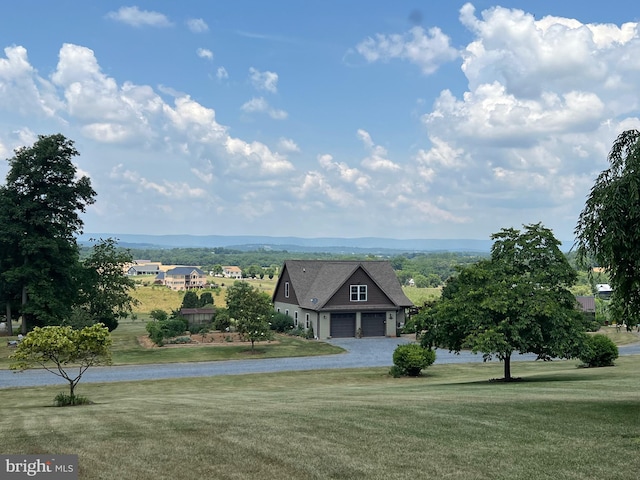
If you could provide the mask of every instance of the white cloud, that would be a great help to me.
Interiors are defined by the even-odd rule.
[[[216,72],[216,77],[220,80],[228,79],[229,77],[227,70],[222,66],[220,68],[219,66]]]
[[[122,7],[117,11],[109,12],[106,16],[110,19],[135,27],[151,26],[154,27],[168,27],[172,25],[169,19],[163,14],[152,11],[140,10],[136,5],[131,7]]]
[[[213,58],[213,53],[211,50],[203,48],[198,48],[196,51],[198,57],[210,60],[214,59]]]
[[[249,70],[251,83],[257,90],[261,90],[266,91],[273,94],[277,93],[278,74],[270,71],[261,72],[255,68],[251,67]]]
[[[349,167],[345,162],[335,162],[332,156],[328,154],[318,155],[318,162],[323,168],[325,170],[329,172],[336,172],[341,181],[355,185],[358,189],[363,190],[368,189],[371,178],[357,169]]]
[[[206,22],[201,18],[195,18],[187,20],[187,26],[191,32],[196,33],[202,33],[207,32],[209,28]]]
[[[291,139],[289,139],[281,137],[278,142],[278,146],[280,150],[287,152],[295,153],[299,153],[300,149],[298,145]]]
[[[270,175],[280,174],[294,169],[293,165],[289,162],[285,156],[271,151],[267,146],[260,142],[246,142],[240,139],[229,137],[225,143],[226,151],[234,157],[233,169],[240,167],[248,172],[253,171],[256,166],[259,173]]]
[[[255,97],[250,100],[246,102],[241,106],[241,110],[247,113],[264,113],[268,114],[272,118],[278,120],[283,120],[288,117],[288,113],[285,111],[272,108],[266,100],[262,97]]]
[[[369,133],[366,130],[358,129],[357,134],[370,154],[370,155],[363,160],[362,164],[364,167],[374,171],[380,171],[384,170],[389,171],[398,171],[401,167],[397,164],[386,158],[388,154],[386,149],[384,147],[374,144]]]
[[[433,74],[441,64],[454,60],[458,55],[457,50],[450,45],[450,38],[437,27],[431,28],[426,32],[422,27],[416,26],[403,35],[397,34],[387,35],[377,34],[374,38],[370,37],[359,43],[356,47],[357,52],[363,56],[368,62],[387,61],[394,59],[406,60],[419,66],[424,74]]]

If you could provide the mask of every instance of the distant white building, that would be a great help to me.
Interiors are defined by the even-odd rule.
[[[237,266],[223,266],[223,273],[224,277],[229,278],[241,279],[242,277],[242,270]]]
[[[599,298],[606,299],[610,298],[612,293],[612,289],[610,285],[608,284],[597,284],[596,286],[596,290]]]

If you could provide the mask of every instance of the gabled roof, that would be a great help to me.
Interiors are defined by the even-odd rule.
[[[170,276],[181,275],[189,275],[194,272],[194,271],[200,275],[206,275],[204,271],[196,267],[188,266],[182,266],[180,267],[176,267],[166,272],[166,275],[172,275]]]
[[[332,297],[343,284],[361,267],[397,307],[409,307],[414,305],[405,295],[389,261],[336,261],[314,260],[289,260],[284,263],[283,272],[287,270],[295,294],[301,307],[313,310],[320,310]],[[276,293],[280,285],[283,276],[281,274],[276,287]]]
[[[592,296],[577,296],[576,299],[581,308],[583,312],[591,313],[596,311],[595,298]]]

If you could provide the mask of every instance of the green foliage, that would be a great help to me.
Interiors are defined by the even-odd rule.
[[[421,342],[426,346],[436,345],[456,352],[465,349],[483,353],[486,360],[495,356],[504,362],[505,380],[511,380],[510,360],[513,352],[537,354],[542,360],[555,357],[568,358],[575,355],[584,335],[584,322],[569,287],[575,282],[576,273],[559,249],[559,243],[550,231],[539,224],[525,225],[524,231],[505,229],[491,236],[494,241],[490,258],[460,269],[457,276],[450,278],[443,290],[441,300],[421,315],[426,331]]]
[[[419,376],[422,370],[435,363],[436,354],[434,350],[422,347],[420,344],[414,343],[409,344],[400,345],[394,350],[393,357],[394,366],[398,368],[393,372],[409,376]],[[396,374],[392,373],[393,377]]]
[[[84,309],[93,318],[94,322],[100,322],[104,324],[112,331],[117,327],[119,320],[127,317],[132,311],[137,302],[131,295],[131,290],[135,288],[135,281],[124,273],[124,266],[132,261],[132,256],[129,250],[118,249],[116,240],[108,238],[94,244],[90,253],[82,263],[82,281],[79,307]]]
[[[618,136],[608,156],[610,166],[598,176],[582,211],[575,229],[578,263],[585,267],[597,265],[606,269],[613,289],[612,302],[613,310],[619,311],[622,319],[627,323],[636,324],[640,323],[640,248],[640,231],[637,227],[640,222],[640,130],[628,130]]]
[[[164,321],[168,319],[168,313],[165,311],[161,309],[154,309],[150,312],[149,316],[155,320],[160,321]]]
[[[14,156],[8,160],[10,168],[6,177],[6,185],[0,186],[0,229],[2,236],[0,243],[0,291],[3,303],[21,300],[20,311],[23,317],[23,333],[32,325],[60,324],[64,319],[68,319],[77,300],[79,269],[79,253],[76,237],[83,224],[79,214],[94,202],[95,193],[87,176],[78,177],[76,168],[71,159],[79,154],[71,141],[60,134],[40,137],[32,146],[17,149]]]
[[[243,337],[251,342],[251,347],[253,351],[255,341],[269,340],[274,336],[269,326],[269,322],[273,310],[270,297],[265,293],[258,290],[246,282],[236,281],[232,286],[227,289],[226,301],[229,314],[236,322],[236,329]]]
[[[58,326],[36,327],[23,338],[11,358],[14,362],[10,365],[10,369],[23,370],[28,369],[38,365],[50,372],[67,380],[70,388],[70,397],[74,398],[74,389],[84,373],[91,366],[111,364],[111,353],[112,339],[107,327],[101,324],[95,324],[79,330],[74,329],[69,326]]]
[[[146,328],[150,338],[157,346],[162,346],[166,343],[165,340],[169,338],[176,337],[183,334],[188,329],[187,321],[181,317],[175,317],[173,318],[168,318],[164,320],[154,320],[147,323]]]
[[[294,325],[294,319],[290,316],[280,312],[274,312],[270,321],[271,329],[277,332],[283,333],[288,332],[293,329]]]
[[[198,307],[204,307],[209,305],[213,306],[214,304],[214,300],[213,296],[211,292],[203,292],[200,296],[198,304]]]
[[[618,348],[614,342],[605,335],[599,334],[595,334],[586,337],[582,348],[578,356],[581,361],[588,367],[601,367],[614,365],[614,361],[618,358],[619,354]]]
[[[77,395],[71,396],[64,393],[58,393],[54,399],[54,406],[59,407],[70,406],[83,405],[87,405],[92,403],[88,398],[83,396]]]
[[[181,308],[197,308],[200,306],[199,301],[198,294],[193,290],[187,290],[184,295],[182,303]]]
[[[213,329],[220,331],[225,331],[230,328],[231,324],[231,318],[227,309],[218,309],[215,314],[213,322]]]

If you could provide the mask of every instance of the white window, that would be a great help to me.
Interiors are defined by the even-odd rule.
[[[289,315],[289,310],[287,309],[285,309],[285,314],[288,315]]]
[[[309,329],[310,323],[310,317],[308,313],[306,314],[305,315],[305,328],[308,329]]]
[[[285,282],[284,287],[284,294],[285,298],[289,298],[289,282]]]
[[[297,327],[298,327],[298,311],[295,311],[294,314],[294,326]]]
[[[367,301],[367,285],[350,285],[350,301],[355,302]]]

